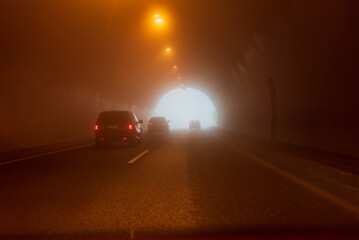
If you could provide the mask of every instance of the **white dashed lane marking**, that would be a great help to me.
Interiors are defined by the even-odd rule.
[[[145,151],[135,157],[128,162],[128,164],[132,164],[133,163],[143,156],[147,153],[149,152],[149,150],[145,150]]]

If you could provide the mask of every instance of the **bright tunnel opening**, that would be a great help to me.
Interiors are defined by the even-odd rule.
[[[215,107],[210,98],[200,91],[196,89],[192,88],[178,88],[168,92],[161,98],[156,107],[154,114],[154,116],[163,116],[170,120],[170,125],[171,129],[184,129],[189,127],[189,120],[199,120],[201,123],[201,128],[207,128],[217,126],[217,116]]]

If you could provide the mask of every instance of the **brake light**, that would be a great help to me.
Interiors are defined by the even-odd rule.
[[[162,122],[162,124],[166,124],[166,122]]]
[[[129,130],[132,130],[133,129],[133,125],[131,124],[128,125]]]
[[[148,125],[152,125],[152,122],[149,122]]]
[[[98,130],[99,128],[99,126],[97,125],[95,125],[94,130]]]

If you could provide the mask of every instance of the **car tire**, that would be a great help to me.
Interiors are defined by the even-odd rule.
[[[104,147],[104,143],[99,140],[98,141],[96,138],[95,143],[96,148],[100,148]]]
[[[138,142],[140,146],[141,145],[143,144],[143,137],[141,136]]]
[[[130,142],[129,142],[131,147],[136,147],[138,143],[136,137],[137,136],[134,136],[130,138]]]

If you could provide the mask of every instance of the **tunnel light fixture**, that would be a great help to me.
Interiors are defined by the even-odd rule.
[[[152,9],[154,10],[149,10],[147,17],[143,20],[145,20],[144,25],[146,31],[148,31],[149,37],[153,38],[157,39],[155,40],[161,39],[166,36],[166,35],[171,29],[171,14],[167,11],[163,9],[162,10],[158,9]]]
[[[161,19],[159,14],[154,14],[156,15],[153,15],[155,23],[163,23],[163,19],[162,17]]]

